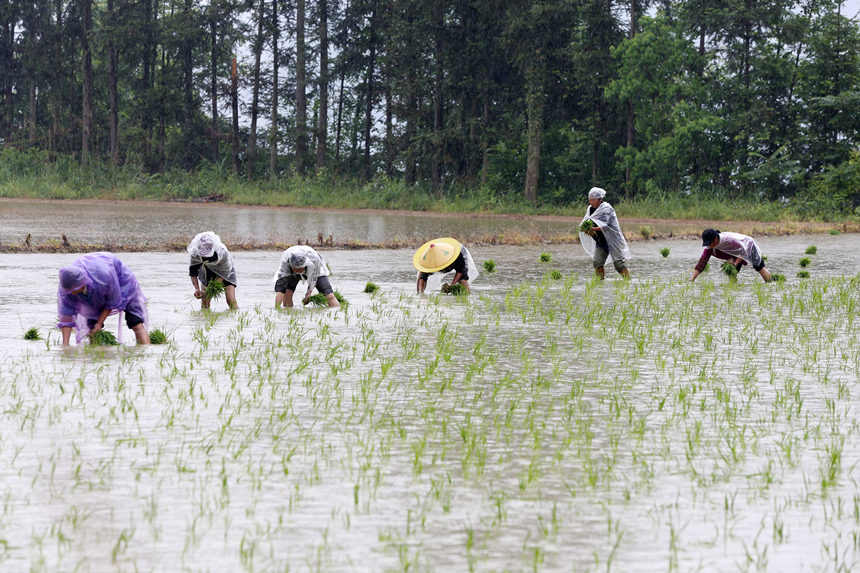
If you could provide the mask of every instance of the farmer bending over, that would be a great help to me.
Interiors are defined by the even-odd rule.
[[[68,347],[72,330],[76,329],[76,342],[80,343],[84,337],[104,329],[104,323],[109,315],[125,312],[126,325],[135,333],[138,344],[150,344],[150,339],[146,327],[147,317],[146,300],[136,278],[129,268],[114,255],[106,252],[97,252],[81,256],[72,265],[59,269],[58,305],[59,327],[62,332],[62,345]]]
[[[339,307],[340,305],[335,296],[328,277],[330,273],[327,265],[322,256],[311,247],[302,245],[296,245],[285,250],[282,255],[279,268],[274,277],[276,297],[274,306],[279,309],[283,304],[287,307],[293,307],[293,294],[300,280],[307,280],[308,288],[302,302],[303,306],[307,304],[315,288],[326,297],[329,307]]]
[[[417,250],[413,257],[413,265],[418,270],[417,283],[417,294],[424,293],[428,279],[433,273],[438,272],[447,273],[454,270],[455,274],[449,286],[461,283],[469,293],[469,281],[471,275],[473,281],[479,275],[471,255],[467,248],[458,241],[452,238],[439,238],[426,243]]]
[[[595,271],[598,277],[603,280],[605,276],[604,266],[607,260],[611,260],[617,272],[625,278],[629,278],[629,272],[625,262],[631,258],[629,249],[620,227],[616,213],[611,205],[604,200],[606,193],[602,188],[594,187],[588,192],[588,201],[589,205],[580,227],[580,238],[583,248],[592,258]],[[584,224],[589,221],[590,226]],[[586,231],[582,229],[588,227]]]
[[[190,257],[189,274],[191,282],[195,290],[194,296],[201,300],[201,308],[209,309],[211,300],[206,297],[205,288],[212,281],[218,281],[224,283],[224,292],[228,306],[232,309],[238,308],[235,295],[236,275],[234,263],[231,255],[216,233],[207,231],[197,234],[187,248]]]
[[[704,250],[691,278],[691,283],[703,271],[711,256],[725,260],[734,265],[739,272],[744,265],[750,264],[761,276],[765,282],[770,282],[772,278],[764,263],[759,245],[753,238],[743,234],[730,232],[723,232],[713,229],[707,229],[701,234]]]

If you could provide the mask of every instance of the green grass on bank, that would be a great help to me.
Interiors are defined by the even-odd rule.
[[[342,178],[329,173],[302,178],[291,176],[275,180],[249,181],[213,166],[196,172],[175,171],[150,174],[130,166],[113,169],[98,165],[83,170],[71,157],[61,157],[50,163],[43,154],[24,153],[9,149],[0,151],[0,198],[149,200],[190,201],[212,199],[228,203],[249,205],[308,207],[340,209],[384,209],[441,212],[581,216],[587,204],[586,188],[580,193],[581,199],[564,204],[528,203],[519,190],[497,191],[486,187],[446,189],[442,192],[433,192],[422,186],[405,184],[402,180],[378,178],[368,182]],[[609,189],[608,199],[622,217],[763,221],[799,221],[826,217],[829,222],[856,219],[848,214],[836,215],[832,210],[808,209],[799,200],[795,209],[791,204],[726,196],[722,194],[679,196],[667,193],[653,193],[627,200]]]

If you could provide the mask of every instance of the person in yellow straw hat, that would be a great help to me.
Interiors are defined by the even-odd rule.
[[[448,237],[430,240],[420,247],[413,256],[413,264],[418,271],[417,284],[417,293],[422,294],[426,289],[428,278],[434,273],[439,272],[446,273],[454,271],[455,275],[450,284],[462,284],[469,292],[469,281],[471,276],[473,281],[477,277],[478,272],[471,255],[466,247],[455,239]]]

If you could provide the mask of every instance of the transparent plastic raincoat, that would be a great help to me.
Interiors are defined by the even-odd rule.
[[[103,310],[110,309],[112,315],[125,311],[140,317],[146,325],[148,321],[146,299],[136,278],[129,268],[112,253],[98,252],[81,256],[69,266],[60,269],[60,284],[58,288],[58,328],[69,327],[75,328],[78,343],[91,331],[88,320],[97,320]],[[71,293],[85,286],[84,292],[77,294]]]
[[[629,248],[620,227],[614,208],[608,203],[604,201],[592,212],[592,207],[588,207],[582,221],[591,220],[599,227],[607,241],[609,252],[608,262],[621,259],[628,260],[632,257]],[[580,230],[580,241],[588,256],[593,257],[596,244],[595,239]]]
[[[197,278],[204,287],[207,283],[206,276],[206,269],[213,273],[225,281],[237,285],[235,268],[232,256],[222,242],[217,234],[208,231],[196,235],[187,248],[190,258],[190,265],[201,265],[198,271]],[[213,253],[217,254],[217,260],[213,262],[205,260],[205,256],[210,258]]]
[[[301,245],[295,245],[285,250],[282,255],[279,268],[272,279],[272,285],[282,278],[289,276],[296,276],[307,281],[309,295],[315,287],[318,278],[330,276],[329,269],[322,255],[309,246]],[[305,274],[300,275],[292,271],[290,260],[296,256],[304,259]]]
[[[726,232],[723,231],[719,233],[719,243],[715,250],[719,251],[733,257],[739,257],[749,265],[754,266],[760,265],[762,261],[761,250],[757,242],[751,237],[740,233]],[[709,248],[705,248],[705,252],[711,251]]]
[[[464,259],[465,264],[468,271],[469,283],[473,284],[480,274],[468,249],[460,243],[461,249],[461,253]],[[447,271],[444,269],[431,274],[427,279],[426,290],[433,291],[441,288],[444,275],[451,271]],[[417,274],[420,276],[420,272]]]

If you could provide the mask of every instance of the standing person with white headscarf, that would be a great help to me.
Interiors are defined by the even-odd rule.
[[[309,286],[305,296],[302,300],[303,305],[307,304],[315,288],[326,296],[329,307],[335,308],[341,306],[335,295],[328,278],[330,273],[327,265],[322,256],[311,247],[303,245],[295,245],[285,250],[282,255],[279,268],[273,279],[275,284],[274,289],[276,293],[275,307],[279,308],[283,305],[287,307],[293,307],[293,294],[300,281],[305,280]]]
[[[588,198],[589,206],[581,223],[589,221],[592,226],[586,230],[582,230],[584,226],[580,226],[580,237],[581,243],[586,252],[592,257],[595,271],[602,281],[605,276],[604,266],[607,260],[611,260],[617,272],[625,278],[629,278],[629,273],[626,264],[631,257],[630,251],[621,229],[614,209],[605,199],[606,192],[602,188],[594,187],[589,191]]]
[[[210,231],[197,234],[187,248],[190,257],[189,274],[191,282],[195,290],[194,296],[201,300],[201,308],[208,309],[210,305],[210,300],[206,298],[204,290],[210,281],[221,281],[224,285],[224,292],[228,306],[232,309],[238,308],[235,292],[236,284],[236,275],[234,263],[231,255],[220,239],[218,235]]]

